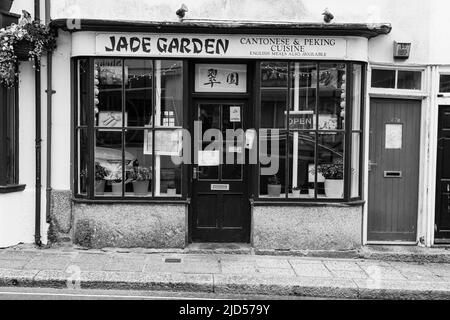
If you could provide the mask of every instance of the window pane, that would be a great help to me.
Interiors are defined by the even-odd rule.
[[[80,126],[87,125],[87,114],[88,108],[92,106],[90,102],[89,92],[89,88],[91,81],[91,76],[89,68],[89,60],[83,59],[78,61],[78,90],[79,94],[78,111],[78,119],[77,124]],[[98,99],[98,88],[99,80],[95,78],[94,83],[94,94],[96,99]]]
[[[181,161],[180,157],[182,154],[182,139],[181,130],[159,130],[155,132],[155,143],[154,150],[155,156],[154,160],[155,188],[155,197],[179,197],[183,194],[181,188],[182,174]]]
[[[447,93],[450,92],[450,75],[440,75],[440,87],[439,92],[443,93]]]
[[[99,127],[116,128],[122,127],[126,119],[123,122],[122,115],[122,97],[123,71],[122,60],[106,59],[96,59],[94,67],[94,81],[98,79],[98,98],[93,103],[97,105],[94,124]],[[124,79],[128,79],[127,74]],[[129,71],[125,68],[125,72]]]
[[[91,174],[95,174],[95,182],[103,180],[102,172],[97,165],[95,171],[91,173],[88,167],[88,140],[87,129],[78,129],[77,132],[77,152],[78,156],[77,163],[77,167],[79,175],[78,182],[78,193],[85,195],[87,194],[87,187],[89,182],[88,180]]]
[[[314,129],[316,128],[312,125],[316,122],[314,118],[316,106],[317,82],[317,64],[300,63],[296,62],[296,63],[291,64],[290,75],[291,73],[291,89],[290,100],[291,98],[290,109],[289,129],[293,130]]]
[[[321,175],[321,180],[324,179],[323,190],[320,184],[318,188],[319,197],[324,197],[334,199],[342,199],[344,195],[344,185],[343,181],[344,173],[344,134],[319,134],[318,151],[318,171]]]
[[[395,88],[395,70],[394,70],[372,69],[372,87],[379,88]]]
[[[362,79],[362,65],[353,65],[353,79],[352,102],[352,118],[353,116],[352,125],[352,130],[361,130],[361,101]]]
[[[286,161],[287,145],[286,141],[287,137],[287,132],[283,130],[261,130],[260,135],[260,160],[261,164],[260,169],[260,197],[279,198],[286,198],[286,193],[285,189],[286,181]]]
[[[153,103],[152,96],[153,65],[151,60],[125,60],[125,74],[127,80],[125,84],[125,95],[126,103],[125,108],[127,120],[125,124],[127,126],[152,126],[152,107]]]
[[[155,98],[156,104],[156,108],[155,112],[157,121],[155,121],[156,125],[174,127],[174,126],[181,127],[183,124],[183,66],[181,61],[166,60],[160,61],[159,60],[155,62],[155,82],[156,94]]]
[[[122,156],[122,131],[107,131],[97,130],[96,134],[95,157],[95,163],[97,164],[96,173],[99,181],[95,189],[95,196],[122,196],[123,176],[122,167],[123,169]],[[135,160],[134,156],[130,154],[126,154],[126,171],[128,172],[132,166],[134,160]],[[103,184],[102,179],[99,179],[104,175],[105,184]]]
[[[398,83],[397,88],[399,89],[403,89],[420,90],[421,88],[421,84],[422,72],[418,71],[398,71]]]
[[[319,115],[318,130],[340,130],[345,129],[344,122],[346,103],[346,64],[320,64],[319,81],[319,100],[318,111]]]
[[[351,197],[356,198],[360,197],[359,185],[360,179],[360,157],[361,139],[361,135],[358,133],[352,133],[352,150],[351,173]]]
[[[288,82],[288,63],[280,62],[262,62],[261,65],[261,87],[268,87],[287,88]]]
[[[314,133],[300,132],[291,132],[289,142],[290,145],[289,170],[290,175],[289,179],[290,191],[289,198],[315,198],[315,191],[314,193],[315,186],[315,140],[316,136]]]
[[[261,128],[286,128],[287,97],[288,77],[288,63],[261,63]]]
[[[127,160],[126,181],[128,182],[125,186],[125,196],[134,197],[145,197],[152,196],[153,160],[152,152],[147,149],[147,138],[151,136],[150,131],[146,130],[127,130],[125,137],[125,152]]]

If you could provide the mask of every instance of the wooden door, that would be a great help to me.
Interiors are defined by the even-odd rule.
[[[437,157],[437,174],[436,197],[436,210],[435,229],[436,231],[435,236],[436,242],[450,242],[450,106],[441,106],[439,112],[438,144]]]
[[[206,150],[211,141],[195,141],[194,134],[194,143],[201,145],[198,151],[198,159],[193,165],[193,185],[191,215],[193,220],[192,241],[197,242],[249,242],[250,208],[248,189],[249,170],[247,164],[238,163],[238,155],[245,155],[246,151],[244,147],[238,145],[237,140],[233,143],[226,143],[226,129],[245,129],[245,122],[247,110],[247,104],[242,101],[223,101],[217,102],[196,101],[195,106],[195,113],[194,120],[202,125],[202,136],[208,129],[216,129],[222,133],[223,140],[218,150]],[[234,158],[234,164],[230,164],[226,160],[230,158]]]
[[[421,107],[420,101],[410,100],[378,99],[371,99],[370,124],[369,189],[368,218],[368,241],[397,241],[416,242],[418,207],[419,162],[420,150],[420,129]]]

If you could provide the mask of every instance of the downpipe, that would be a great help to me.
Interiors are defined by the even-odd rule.
[[[36,110],[35,121],[35,160],[36,170],[35,193],[35,243],[38,247],[42,246],[41,235],[41,193],[42,183],[41,179],[42,171],[41,173],[42,165],[42,147],[41,124],[41,75],[40,68],[36,68],[35,73],[35,94]],[[40,20],[40,0],[35,0],[34,2],[35,20]]]

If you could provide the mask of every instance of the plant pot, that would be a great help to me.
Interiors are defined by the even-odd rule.
[[[98,195],[104,195],[104,193],[106,182],[105,180],[96,180],[95,183],[95,194]]]
[[[168,188],[167,191],[167,195],[170,196],[176,196],[177,192],[176,194],[176,189],[174,188]]]
[[[273,185],[269,184],[267,185],[268,193],[269,197],[277,198],[280,197],[281,193],[281,185]]]
[[[149,181],[147,180],[145,181],[133,181],[133,188],[135,195],[141,195],[139,196],[148,195]]]
[[[33,43],[27,40],[20,40],[22,41],[18,41],[14,48],[14,51],[19,61],[28,61],[29,59],[29,52],[33,50],[35,48],[34,47]]]
[[[301,194],[301,190],[293,190],[292,193],[293,193],[293,197],[296,198],[300,198]]]
[[[344,185],[344,181],[342,180],[343,179],[339,180],[326,179],[325,182],[325,193],[327,198],[340,199],[344,198],[343,197]]]
[[[1,0],[0,3],[0,10],[3,11],[9,12],[11,8],[14,1],[15,0]]]
[[[116,183],[117,182],[113,182],[111,183],[112,187],[112,195],[115,196],[122,196],[122,191],[123,189],[122,182]]]

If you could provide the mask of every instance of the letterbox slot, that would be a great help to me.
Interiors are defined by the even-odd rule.
[[[385,171],[384,173],[384,177],[387,178],[402,178],[402,171]]]

